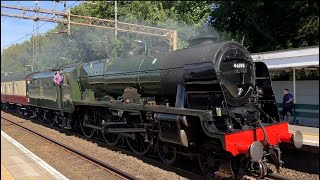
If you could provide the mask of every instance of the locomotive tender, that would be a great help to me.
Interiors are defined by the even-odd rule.
[[[172,164],[179,154],[197,158],[202,172],[208,177],[219,176],[229,177],[237,179],[242,177],[245,172],[257,172],[261,178],[268,173],[266,161],[272,162],[278,169],[282,162],[280,154],[279,143],[285,142],[294,144],[299,149],[302,145],[302,134],[298,131],[294,134],[288,132],[288,122],[280,122],[268,70],[265,64],[261,62],[253,62],[248,51],[240,44],[234,41],[217,43],[209,38],[204,38],[188,48],[170,52],[153,55],[149,53],[125,58],[105,59],[69,66],[62,67],[61,71],[64,79],[62,86],[55,85],[52,80],[56,71],[37,72],[26,76],[28,107],[27,111],[31,113],[32,117],[48,122],[52,125],[59,124],[68,128],[80,128],[85,136],[91,138],[99,132],[108,144],[115,145],[125,139],[130,149],[141,156],[152,150],[156,150],[161,160],[168,164]]]

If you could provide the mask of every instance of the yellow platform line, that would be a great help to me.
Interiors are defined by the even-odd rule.
[[[6,180],[15,180],[15,179],[12,175],[2,163],[1,164],[1,179]]]
[[[319,136],[317,135],[318,136],[307,134],[303,134],[303,138],[306,140],[312,140],[319,141]]]
[[[305,135],[303,134],[308,135],[315,136],[319,137],[319,134],[315,133],[310,133],[301,131],[302,134]],[[291,133],[295,133],[295,131],[290,130]]]
[[[319,134],[313,133],[302,132],[302,134],[304,134],[314,136],[319,136]]]

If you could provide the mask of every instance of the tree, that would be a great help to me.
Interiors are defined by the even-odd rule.
[[[222,40],[234,40],[240,42],[252,52],[258,52],[301,47],[317,45],[320,43],[318,39],[319,33],[318,29],[319,17],[318,15],[319,7],[318,1],[313,0],[293,1],[275,1],[260,0],[256,1],[118,1],[118,20],[124,22],[177,30],[178,34],[178,48],[184,48],[188,46],[187,40],[196,36],[209,35],[217,36]],[[52,34],[52,32],[66,29],[65,25],[59,24],[52,30],[40,37],[40,54],[37,62],[34,63],[35,69],[42,70],[50,68],[57,68],[63,65],[81,62],[87,62],[99,59],[117,57],[129,51],[138,51],[143,46],[134,40],[140,40],[145,42],[150,47],[156,47],[168,50],[169,46],[163,39],[156,37],[148,36],[144,36],[132,33],[118,32],[118,36],[114,38],[114,31],[110,30],[72,25],[72,31],[70,36],[65,34]],[[4,50],[1,54],[1,70],[5,71],[22,72],[28,69],[24,66],[32,63],[32,39],[21,44],[12,46]],[[114,19],[114,2],[101,1],[97,1],[96,5],[83,3],[71,9],[71,13],[81,15],[109,19]]]
[[[223,1],[214,3],[213,6],[211,15],[210,24],[226,34],[228,38],[233,38],[240,42],[244,37],[244,45],[249,47],[250,52],[258,52],[301,47],[317,45],[319,44],[318,38],[313,38],[319,36],[318,26],[319,20],[318,12],[319,10],[319,5],[318,1],[276,1],[261,0],[257,1]]]

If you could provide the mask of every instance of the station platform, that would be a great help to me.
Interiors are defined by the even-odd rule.
[[[32,179],[47,180],[55,179],[66,180],[68,179],[48,164],[34,154],[12,138],[8,135],[5,132],[1,131],[1,179],[8,180]]]
[[[293,133],[297,130],[300,130],[302,132],[303,136],[303,143],[304,145],[313,146],[319,147],[319,128],[310,127],[302,126],[293,125],[289,125],[289,131]]]

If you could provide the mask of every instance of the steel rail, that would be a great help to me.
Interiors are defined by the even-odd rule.
[[[143,161],[147,163],[165,170],[174,172],[175,173],[186,178],[190,179],[205,180],[206,178],[200,175],[192,173],[186,170],[170,165],[169,166],[157,160],[144,156],[140,156],[120,147],[115,146],[111,146],[104,142],[98,139],[89,139],[83,135],[78,133],[73,132],[62,128],[57,127],[53,127],[49,125],[46,123],[38,121],[33,121],[31,122],[39,125],[43,125],[44,127],[54,129],[58,131],[63,133],[67,133],[83,139],[85,139],[92,142],[97,144],[102,147],[104,147],[110,149],[114,151],[120,151],[125,154],[138,158]],[[26,117],[15,116],[21,118],[22,118],[24,121]]]
[[[270,178],[276,180],[290,180],[292,179],[284,176],[283,176],[272,173],[267,174],[265,177]]]
[[[39,133],[32,130],[19,124],[1,116],[1,119],[3,119],[10,122],[11,123],[20,127],[47,140],[64,148],[70,151],[87,159],[107,169],[128,179],[133,180],[137,180],[139,179],[121,170],[110,165],[82,152],[64,144],[59,142]]]
[[[49,127],[49,125],[43,122],[37,121],[36,122],[32,122],[41,125],[43,125],[48,128],[55,128],[53,129],[60,131],[58,132],[70,133],[73,135],[80,137],[98,144],[103,146],[104,147],[113,149],[117,151],[122,151],[122,152],[132,156],[141,158],[141,160],[145,161],[145,162],[154,164],[155,165],[164,169],[173,170],[174,172],[190,179],[206,179],[205,177],[198,175],[192,173],[182,169],[175,167],[171,165],[168,166],[156,160],[143,156],[139,156],[131,152],[119,147],[115,146],[111,146],[107,144],[100,140],[94,139],[89,139],[81,134],[80,134],[57,127]],[[284,176],[279,175],[272,173],[270,173],[265,176],[265,178],[276,180],[291,180],[291,179]],[[251,177],[253,176],[247,175],[244,176]],[[2,117],[0,118],[7,119],[3,117]],[[17,116],[20,118],[22,117]]]

